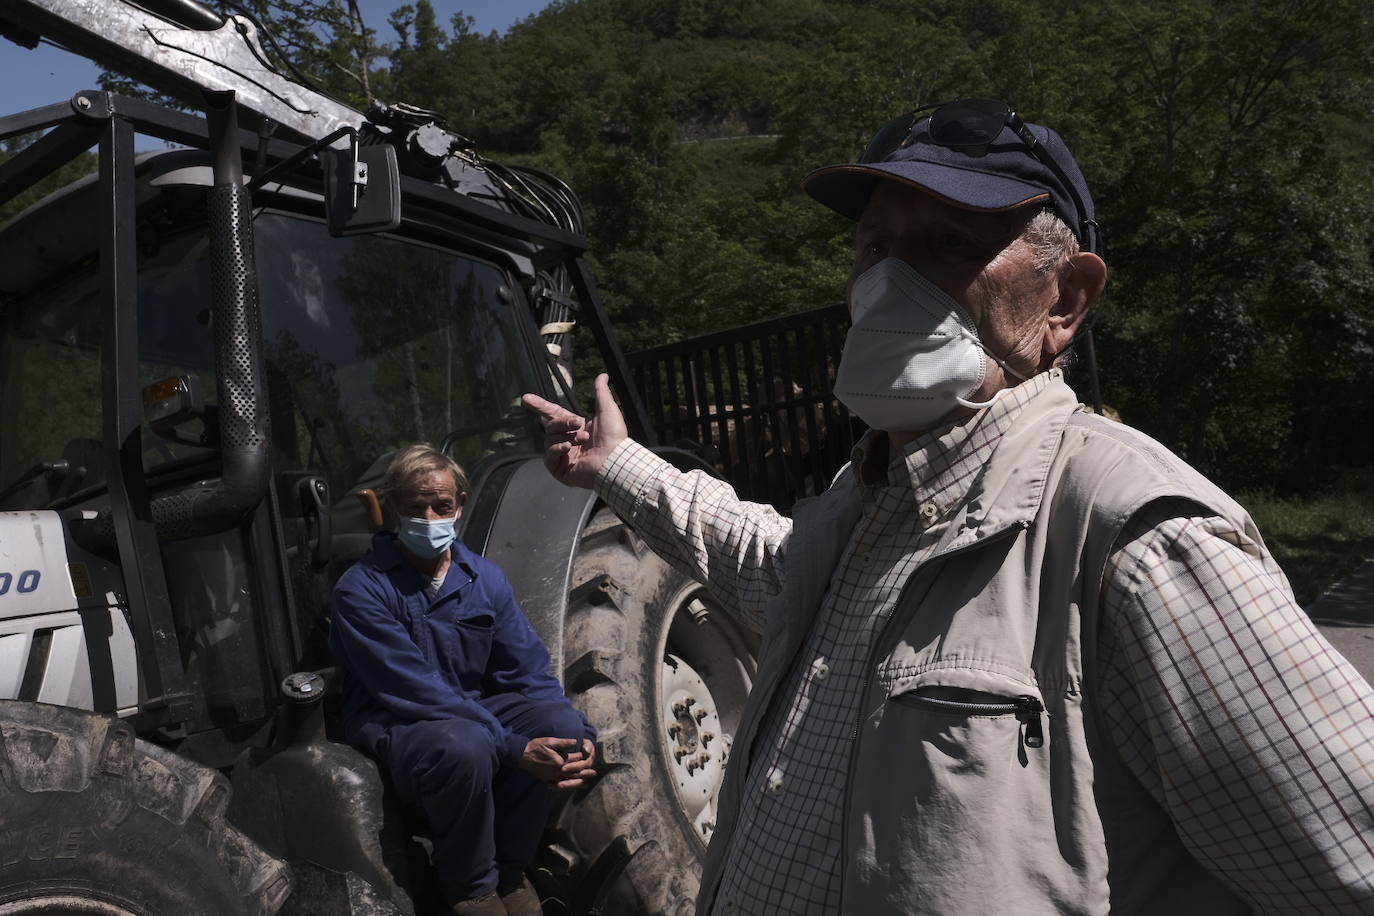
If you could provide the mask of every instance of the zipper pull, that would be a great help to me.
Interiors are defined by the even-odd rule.
[[[1016,698],[1015,702],[1018,709],[1017,718],[1025,724],[1024,743],[1028,748],[1041,748],[1044,743],[1044,736],[1041,719],[1044,707],[1040,700],[1032,696],[1024,695]]]

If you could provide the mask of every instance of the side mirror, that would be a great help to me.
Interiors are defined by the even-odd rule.
[[[205,432],[198,438],[192,438],[181,433],[177,427],[192,420],[206,421],[207,411],[193,376],[186,375],[166,378],[143,387],[143,420],[157,436],[163,439],[189,445],[204,446],[208,444],[208,437]]]
[[[360,146],[355,139],[344,149],[328,148],[320,152],[325,181],[325,201],[329,233],[335,237],[364,234],[395,229],[401,224],[400,174],[395,149],[389,144]]]

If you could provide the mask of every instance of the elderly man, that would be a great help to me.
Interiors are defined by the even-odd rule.
[[[469,916],[535,916],[542,911],[532,887],[522,878],[547,821],[551,797],[546,787],[571,790],[593,775],[595,731],[566,698],[550,671],[549,653],[518,606],[500,568],[471,552],[456,539],[455,526],[467,496],[467,476],[450,457],[425,443],[403,450],[389,465],[382,490],[397,531],[375,534],[371,551],[340,578],[335,591],[330,643],[345,675],[342,714],[346,739],[379,760],[404,803],[423,809],[433,833],[433,863],[453,913]]]
[[[700,473],[681,474],[630,440],[603,378],[592,422],[526,396],[547,419],[547,466],[566,483],[593,487],[660,552],[699,578],[764,631],[759,671],[729,764],[698,903],[702,914],[1186,913],[1374,913],[1374,692],[1309,624],[1244,509],[1149,437],[1083,410],[1055,367],[1105,286],[1091,196],[1077,164],[1056,132],[1024,122],[1000,102],[964,101],[904,116],[883,127],[858,162],[819,169],[804,180],[808,193],[858,223],[849,301],[853,322],[835,384],[836,396],[872,427],[831,489],[783,518]]]

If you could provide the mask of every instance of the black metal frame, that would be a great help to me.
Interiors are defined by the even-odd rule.
[[[653,407],[649,421],[663,442],[704,453],[745,498],[769,503],[786,512],[797,499],[821,493],[850,455],[857,423],[832,395],[832,384],[849,321],[846,306],[840,304],[632,353],[627,357],[639,388]],[[802,362],[802,353],[820,357],[817,363]]]
[[[0,120],[0,139],[52,127],[44,137],[0,166],[0,203],[9,199],[94,146],[98,147],[101,228],[99,245],[102,300],[102,436],[109,473],[108,488],[114,537],[123,561],[125,595],[144,685],[143,712],[156,723],[184,722],[191,714],[191,697],[187,690],[165,574],[142,470],[142,392],[138,374],[137,265],[133,135],[137,121],[117,114],[111,95],[81,92],[66,104],[51,105]]]
[[[207,148],[208,134],[204,119],[141,100],[95,91],[83,91],[67,101],[0,118],[0,140],[47,129],[45,136],[0,165],[0,204],[7,201],[95,145],[99,148],[100,252],[102,283],[102,411],[112,525],[125,576],[126,598],[146,694],[139,727],[172,725],[193,719],[197,713],[187,687],[164,570],[142,470],[142,392],[138,375],[137,258],[133,135],[139,133],[193,148]],[[593,334],[624,406],[632,434],[651,445],[657,439],[623,353],[610,331],[606,315],[582,258],[588,244],[582,236],[469,199],[450,190],[415,179],[403,178],[404,198],[418,210],[419,224],[485,239],[498,248],[524,243],[531,262],[542,270],[560,263],[568,269],[583,307],[583,317]],[[245,157],[282,164],[303,161],[302,146],[240,130],[237,139]],[[268,621],[264,630],[273,669],[289,663],[292,624]],[[276,563],[254,563],[263,596],[284,589]],[[271,536],[259,506],[251,523],[255,536]]]
[[[114,532],[122,562],[128,607],[145,686],[144,710],[167,709],[170,718],[180,720],[189,712],[190,697],[186,690],[168,589],[143,474],[141,383],[138,376],[137,265],[133,129],[129,121],[110,116],[101,132],[99,150],[101,200],[102,348],[102,393],[103,439],[106,464],[113,472],[107,477]]]

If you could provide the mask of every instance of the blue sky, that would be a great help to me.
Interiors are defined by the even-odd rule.
[[[0,96],[0,116],[71,98],[78,90],[96,88],[99,68],[85,59],[45,44],[31,51],[0,37],[0,84],[4,89]],[[452,16],[460,11],[474,17],[477,31],[504,33],[510,25],[544,8],[550,0],[431,0],[440,22],[446,27]],[[402,4],[401,0],[362,0],[361,5],[366,23],[376,30],[381,41],[391,41],[393,34],[386,20],[390,12]],[[425,105],[423,100],[414,99],[411,104]]]

